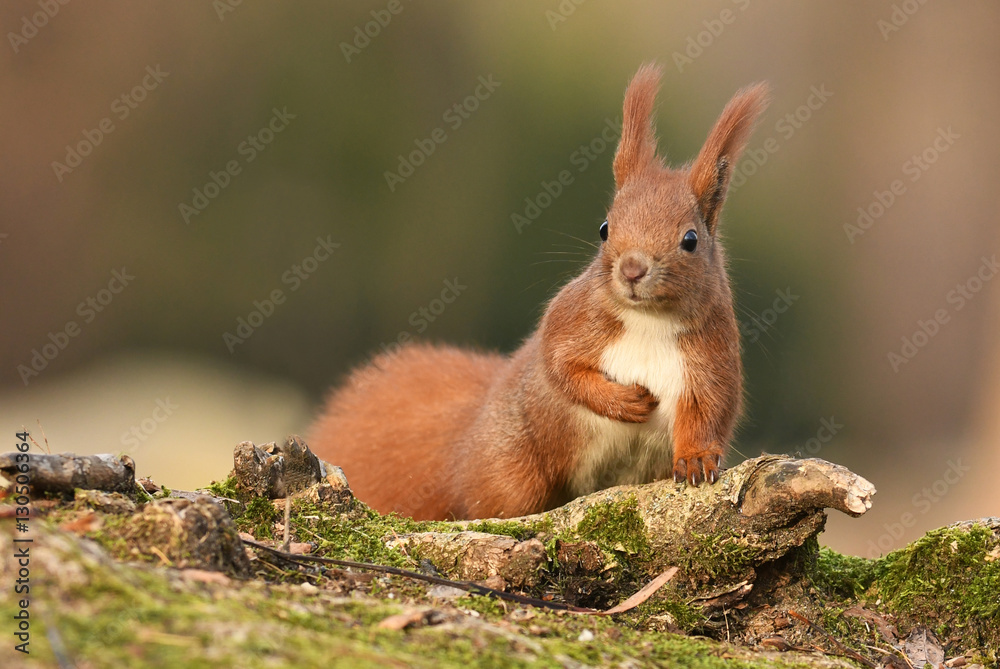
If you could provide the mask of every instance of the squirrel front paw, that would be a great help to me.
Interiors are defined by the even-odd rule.
[[[703,481],[707,481],[711,484],[717,482],[722,462],[722,456],[721,449],[712,448],[699,454],[691,456],[686,456],[682,453],[674,453],[674,468],[673,473],[674,481],[679,483],[685,481],[692,486],[698,486]]]
[[[621,389],[612,401],[608,417],[619,421],[633,423],[642,423],[647,421],[652,413],[660,403],[647,388],[637,384],[627,386],[617,386]]]

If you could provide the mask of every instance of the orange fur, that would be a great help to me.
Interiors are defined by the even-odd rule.
[[[324,412],[310,432],[309,443],[320,457],[343,467],[357,495],[380,512],[394,511],[420,519],[508,517],[546,510],[592,489],[621,482],[640,482],[671,474],[693,485],[715,480],[740,411],[742,383],[738,332],[717,224],[731,172],[767,99],[763,83],[742,90],[727,105],[690,169],[671,170],[657,157],[653,121],[660,69],[644,64],[626,90],[621,141],[614,159],[615,197],[608,214],[608,236],[593,262],[551,300],[536,331],[511,356],[413,344],[355,371],[343,387],[331,394]],[[681,241],[689,231],[698,234],[694,250],[683,250]]]

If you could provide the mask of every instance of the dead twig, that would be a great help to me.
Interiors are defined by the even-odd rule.
[[[841,652],[842,656],[848,657],[862,663],[863,665],[872,669],[877,669],[877,665],[856,651],[848,647],[843,644],[820,626],[794,611],[789,610],[787,614],[802,622],[803,622],[823,635]],[[833,654],[825,651],[822,651],[827,654]]]
[[[28,436],[29,440],[41,451],[47,454],[51,455],[51,449],[47,437],[41,424],[40,419],[36,419],[40,431],[41,431],[44,443],[46,444],[44,450],[33,437],[32,437],[29,432]]]
[[[284,520],[284,534],[282,547],[282,551],[289,552],[290,542],[290,523],[291,501],[290,497],[285,497]]]

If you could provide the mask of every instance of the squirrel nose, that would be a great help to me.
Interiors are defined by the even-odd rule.
[[[649,272],[649,264],[645,259],[632,255],[624,257],[620,265],[620,271],[622,275],[628,282],[633,283],[637,282]]]

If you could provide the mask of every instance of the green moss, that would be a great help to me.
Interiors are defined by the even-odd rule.
[[[680,560],[678,565],[690,580],[697,582],[709,582],[720,576],[720,572],[736,576],[760,562],[759,549],[752,546],[746,538],[735,534],[701,534],[693,532],[690,538],[691,551]]]
[[[991,530],[983,526],[974,526],[968,530],[945,528],[931,532],[905,548],[887,555],[873,564],[874,578],[867,595],[869,599],[880,599],[884,608],[906,618],[920,620],[938,631],[941,636],[959,635],[971,647],[991,647],[995,656],[1000,648],[1000,561],[998,557],[1000,542]]]
[[[92,539],[102,546],[114,558],[120,560],[133,560],[138,557],[150,560],[155,559],[152,555],[138,556],[133,553],[128,542],[124,537],[126,529],[131,525],[131,517],[118,515],[103,515],[100,527],[93,531],[87,533],[88,538]]]
[[[576,532],[581,539],[593,541],[604,550],[635,556],[647,556],[651,550],[647,536],[645,523],[638,509],[638,504],[634,496],[623,501],[598,504],[588,508],[583,518],[576,528]]]
[[[784,667],[795,665],[757,657],[750,650],[646,629],[652,616],[666,616],[684,630],[698,626],[698,611],[670,598],[670,586],[637,610],[611,618],[570,615],[477,597],[427,602],[425,586],[394,578],[380,578],[368,585],[347,586],[331,573],[332,592],[252,581],[224,586],[187,582],[169,570],[86,562],[67,554],[52,563],[81,565],[55,574],[39,573],[37,605],[60,633],[68,652],[79,664],[96,667],[184,666],[311,667],[327,666],[502,667],[557,667],[581,663],[590,666],[666,666],[696,669]],[[359,503],[343,514],[329,515],[323,508],[300,499],[293,504],[293,527],[303,540],[319,540],[327,555],[414,567],[404,553],[384,548],[381,537],[410,532],[447,529],[446,525],[378,515]],[[645,530],[629,516],[630,503],[622,509],[605,508],[605,514],[624,512],[624,527],[614,531],[593,524],[599,520],[593,513],[586,537],[623,556],[649,549],[627,533]],[[448,624],[403,631],[382,630],[377,623],[416,604],[432,606],[445,614]],[[247,504],[245,523],[272,523],[281,514],[268,499]],[[44,666],[55,665],[51,653],[43,642],[30,658]],[[13,602],[0,592],[0,616],[14,615]],[[378,600],[356,591],[369,587],[381,596]],[[44,639],[44,626],[39,624],[37,638]],[[78,575],[61,581],[61,573]],[[345,598],[344,587],[355,592]]]
[[[235,476],[231,476],[220,482],[213,481],[207,488],[212,494],[218,497],[222,497],[235,500],[243,500],[245,495],[239,488]]]
[[[133,489],[133,493],[129,496],[133,499],[133,501],[140,505],[154,501],[155,498],[140,485],[136,483]]]
[[[813,586],[827,598],[839,600],[846,599],[856,599],[862,596],[870,586],[874,578],[874,562],[865,558],[843,555],[824,547],[816,551],[814,559],[810,560],[806,568],[806,572]]]
[[[346,513],[330,514],[327,509],[304,499],[293,501],[292,516],[292,525],[301,541],[320,540],[320,553],[328,557],[349,560],[412,568],[418,563],[404,552],[385,546],[385,538],[409,533],[440,530],[446,526],[441,523],[417,521],[392,514],[381,515],[359,502],[354,502],[353,508]]]
[[[669,625],[688,633],[701,628],[707,620],[699,608],[690,605],[679,599],[675,594],[668,591],[661,591],[638,607],[634,612],[629,612],[628,617],[641,628],[662,628]]]
[[[248,533],[258,539],[273,539],[273,525],[282,517],[282,513],[277,510],[271,500],[260,498],[253,498],[246,504],[245,508],[234,520],[239,531]]]
[[[551,521],[528,524],[506,521],[485,520],[481,521],[475,521],[466,526],[465,530],[512,537],[520,541],[525,540],[547,532],[551,532]]]
[[[507,621],[509,612],[517,607],[479,598],[456,600],[459,609],[474,609],[489,624],[481,625],[449,605],[440,605],[454,623],[406,631],[379,630],[377,623],[401,610],[397,605],[365,597],[346,598],[321,591],[307,596],[300,588],[252,583],[226,588],[168,581],[165,571],[82,563],[67,555],[59,561],[81,564],[83,579],[63,580],[56,574],[38,573],[40,588],[32,609],[47,612],[32,628],[43,641],[33,644],[28,666],[55,666],[55,659],[44,640],[46,624],[57,628],[68,653],[82,666],[127,668],[151,666],[344,667],[402,666],[427,667],[560,667],[572,660],[594,666],[647,664],[706,669],[783,666],[771,662],[729,659],[722,655],[741,652],[721,644],[629,629],[611,620],[532,610],[525,625]],[[0,595],[0,616],[12,616],[16,609],[12,599]],[[591,641],[578,640],[584,629],[594,634]]]
[[[870,624],[860,617],[843,615],[845,611],[855,605],[853,602],[846,602],[841,606],[829,603],[818,610],[818,621],[825,631],[831,634],[843,644],[864,655],[870,649],[886,642],[881,636],[876,627]]]
[[[981,649],[987,664],[997,662],[1000,646],[1000,540],[987,526],[975,525],[970,528],[945,528],[933,531],[908,546],[876,560],[841,555],[826,548],[818,549],[804,565],[805,574],[823,600],[821,620],[824,627],[843,641],[864,640],[878,641],[859,618],[841,615],[845,609],[858,605],[883,615],[892,615],[903,636],[916,625],[927,625],[943,639],[952,638],[958,648],[968,650]]]
[[[455,606],[477,612],[488,617],[500,618],[515,606],[498,599],[485,596],[468,595],[455,599],[453,602]]]
[[[531,637],[544,652],[522,665],[501,664],[497,666],[565,666],[580,663],[586,666],[664,666],[694,669],[716,669],[801,666],[791,662],[755,659],[750,651],[741,651],[725,644],[667,633],[648,631],[636,623],[641,616],[635,611],[609,618],[571,614],[540,609],[524,609],[516,605],[495,606],[469,605],[470,598],[462,598],[454,602],[464,608],[473,608],[487,623],[498,623],[515,632],[524,634],[524,627],[510,622],[512,618],[528,619],[527,625],[532,631]],[[662,615],[667,612],[682,618],[691,614],[678,607],[657,605],[648,612]],[[580,635],[586,631],[590,641],[580,641]],[[470,664],[484,666],[472,656]]]

